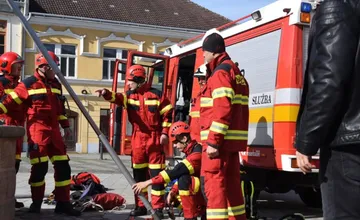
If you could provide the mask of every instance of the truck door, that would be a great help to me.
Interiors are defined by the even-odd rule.
[[[147,83],[149,83],[152,87],[162,91],[162,96],[166,95],[167,85],[167,81],[169,66],[169,58],[168,56],[153,54],[142,52],[134,51],[130,51],[128,55],[126,67],[128,68],[133,65],[138,64],[142,65],[145,68],[147,76],[146,77]],[[120,155],[130,155],[131,151],[131,140],[132,132],[133,128],[128,119],[128,115],[126,109],[124,109],[122,115],[122,125]],[[128,91],[127,78],[125,80],[124,92]]]

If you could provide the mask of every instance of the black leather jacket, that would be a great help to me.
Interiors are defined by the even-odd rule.
[[[360,144],[360,46],[359,42],[360,22],[360,0],[325,0],[317,9],[311,25],[309,49],[309,57],[305,73],[305,79],[300,109],[297,121],[296,136],[294,146],[301,153],[307,155],[315,155],[320,147],[339,147],[343,148],[350,144]]]

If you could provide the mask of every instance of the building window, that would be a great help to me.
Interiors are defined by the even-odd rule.
[[[2,55],[5,51],[5,33],[0,32],[0,55]]]
[[[126,50],[120,49],[116,49],[104,48],[103,53],[103,70],[102,79],[107,80],[112,80],[113,78],[115,65],[115,61],[116,59],[125,60],[127,59],[128,51]],[[126,65],[124,64],[120,64],[118,69],[123,72],[122,73],[118,73],[118,82],[120,82],[125,80],[125,73]]]
[[[52,51],[53,52],[59,57],[60,63],[60,68],[65,77],[71,78],[75,78],[76,76],[76,46],[72,45],[58,44],[44,44],[48,51]]]

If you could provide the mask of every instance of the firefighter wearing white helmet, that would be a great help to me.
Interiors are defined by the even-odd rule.
[[[191,137],[196,140],[200,142],[200,125],[199,121],[200,113],[199,114],[200,106],[200,91],[199,94],[195,97],[197,98],[192,99],[189,116],[189,122],[191,133]],[[205,81],[207,71],[206,64],[202,64],[202,65],[198,67],[194,73],[194,77],[198,79],[198,83],[201,91],[206,82],[206,79]]]

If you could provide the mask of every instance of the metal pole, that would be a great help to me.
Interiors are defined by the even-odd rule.
[[[118,167],[129,183],[131,185],[135,184],[135,182],[125,166],[110,145],[106,137],[100,130],[87,111],[63,75],[58,67],[52,59],[48,53],[46,48],[37,36],[35,32],[21,12],[18,7],[16,3],[12,0],[6,0],[11,8],[13,9],[14,13],[18,16],[22,23],[24,27],[48,62],[51,67],[55,72],[60,81],[69,93],[91,126],[98,136],[100,140],[105,146],[110,155]],[[151,212],[151,214],[156,220],[160,220],[156,214],[148,200],[144,196],[142,193],[139,196],[142,201],[147,209]]]

